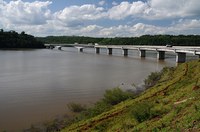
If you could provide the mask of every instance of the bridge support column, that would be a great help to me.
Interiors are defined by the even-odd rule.
[[[124,56],[128,56],[128,49],[122,49],[122,53]]]
[[[95,48],[96,55],[97,54],[101,53],[100,52],[100,48]]]
[[[59,48],[58,46],[58,50],[62,50],[62,49],[61,45]]]
[[[78,48],[79,53],[80,52],[83,52],[83,48]]]
[[[112,54],[112,48],[107,48],[107,54],[110,55]]]
[[[165,51],[158,51],[157,54],[157,59],[160,60],[164,60],[165,58]]]
[[[146,50],[139,50],[139,53],[140,57],[145,57],[146,55]]]
[[[176,62],[178,63],[182,63],[186,61],[186,53],[182,53],[178,52],[176,54]]]

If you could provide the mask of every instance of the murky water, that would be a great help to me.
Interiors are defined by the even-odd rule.
[[[95,54],[94,49],[84,49],[83,53],[78,52],[76,48],[64,48],[63,51],[43,49],[37,50],[0,50],[0,131],[4,130],[13,131],[20,131],[24,128],[28,127],[32,124],[52,119],[59,115],[64,114],[67,110],[67,103],[72,102],[77,102],[87,104],[93,103],[102,97],[105,90],[118,86],[121,84],[138,84],[142,83],[145,77],[151,72],[160,70],[165,66],[175,66],[175,58],[170,56],[164,61],[156,61],[156,54],[149,53],[148,57],[144,59],[139,58],[137,51],[131,51],[129,57],[123,57],[120,50],[114,51],[113,55],[106,55],[106,50],[101,50],[101,54]]]

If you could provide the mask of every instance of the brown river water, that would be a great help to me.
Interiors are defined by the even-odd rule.
[[[30,127],[31,124],[42,122],[53,119],[57,116],[63,115],[68,111],[67,107],[67,103],[72,102],[76,102],[86,104],[91,104],[100,99],[103,95],[106,89],[110,89],[120,85],[123,83],[126,87],[133,83],[137,85],[141,84],[146,76],[152,72],[161,70],[164,66],[175,66],[175,58],[171,55],[168,56],[165,61],[156,61],[156,53],[147,52],[147,56],[144,60],[140,58],[137,51],[131,51],[129,57],[123,57],[120,50],[114,51],[113,55],[106,55],[106,50],[101,50],[101,54],[95,54],[94,49],[84,49],[83,53],[78,52],[76,48],[63,48],[62,51],[54,49],[54,50],[45,49],[33,50],[0,50],[0,131],[6,130],[9,132],[21,131],[25,128]]]

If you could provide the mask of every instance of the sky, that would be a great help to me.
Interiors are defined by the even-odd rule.
[[[200,35],[200,4],[199,0],[127,0],[125,1],[119,0],[52,0],[0,0],[0,28],[6,31],[13,30],[20,32],[24,31],[29,34],[36,36],[69,36],[75,35],[76,36],[105,37],[135,37],[143,35],[167,34],[176,35],[182,34],[185,35]]]

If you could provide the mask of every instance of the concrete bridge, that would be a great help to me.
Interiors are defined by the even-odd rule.
[[[157,59],[160,60],[164,60],[165,58],[165,52],[177,53],[176,54],[176,61],[177,63],[181,63],[186,61],[186,54],[190,54],[199,56],[200,59],[200,46],[175,46],[171,47],[163,46],[144,46],[122,45],[96,45],[78,44],[54,44],[54,46],[61,50],[62,47],[67,47],[72,46],[78,49],[79,52],[83,52],[83,49],[86,48],[94,48],[97,55],[98,54],[100,53],[100,49],[107,49],[107,54],[110,55],[111,55],[114,49],[121,49],[124,56],[128,56],[128,51],[131,50],[138,50],[139,52],[139,56],[142,57],[146,57],[146,51],[155,51],[157,54]],[[48,46],[48,44],[45,45]]]
[[[112,54],[112,50],[115,49],[121,49],[124,56],[128,56],[128,51],[131,50],[138,50],[139,52],[139,56],[141,57],[145,57],[146,55],[146,51],[153,51],[157,52],[157,59],[160,60],[164,60],[165,58],[165,52],[171,52],[176,53],[176,61],[177,63],[181,63],[186,61],[186,54],[198,55],[200,58],[200,49],[199,45],[198,47],[192,46],[194,47],[184,46],[176,46],[172,47],[160,46],[139,46],[121,45],[122,46],[111,45],[107,46],[99,45],[94,47],[97,54],[100,53],[100,49],[102,48],[107,49],[107,54]]]
[[[94,45],[88,44],[45,44],[46,47],[50,49],[54,49],[55,48],[61,50],[62,50],[62,47],[73,47],[77,48],[79,52],[83,52],[83,49],[86,48],[94,48]]]

